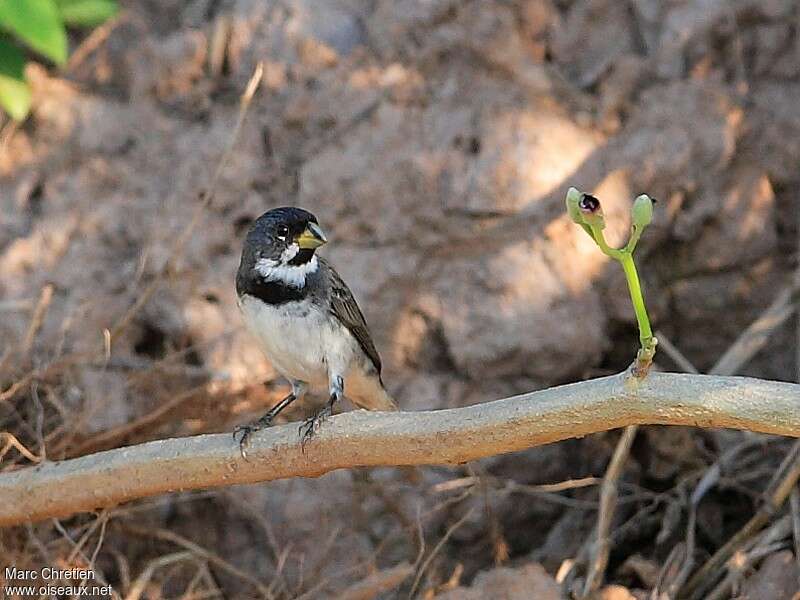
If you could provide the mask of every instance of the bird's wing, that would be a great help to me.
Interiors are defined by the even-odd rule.
[[[335,270],[330,265],[326,265],[330,273],[331,298],[330,302],[332,314],[347,328],[357,341],[362,349],[372,362],[380,376],[381,371],[381,360],[373,342],[365,319],[351,291]]]

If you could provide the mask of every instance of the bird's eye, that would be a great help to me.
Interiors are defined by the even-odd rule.
[[[280,225],[277,229],[277,236],[281,241],[285,241],[288,235],[289,231],[288,227],[284,225]]]

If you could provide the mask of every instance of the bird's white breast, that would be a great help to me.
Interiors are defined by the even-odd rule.
[[[353,365],[358,343],[339,323],[313,305],[309,299],[276,305],[271,305],[251,296],[245,295],[238,301],[246,323],[251,332],[258,338],[266,355],[277,371],[287,378],[306,382],[315,386],[327,386],[329,373],[345,375]]]
[[[313,383],[327,381],[325,354],[323,344],[323,315],[307,300],[274,305],[268,304],[256,298],[246,295],[241,298],[239,303],[246,323],[251,332],[258,338],[267,357],[276,369],[285,377]]]

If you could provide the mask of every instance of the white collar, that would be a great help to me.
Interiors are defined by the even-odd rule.
[[[281,282],[293,287],[300,288],[305,286],[307,276],[317,271],[319,264],[315,254],[308,262],[298,265],[292,265],[279,262],[272,259],[260,258],[256,263],[255,270],[267,280]]]

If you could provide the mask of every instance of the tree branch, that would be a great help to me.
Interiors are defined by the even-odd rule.
[[[301,451],[296,423],[270,429],[254,435],[245,461],[230,434],[216,434],[164,440],[103,452],[61,462],[50,462],[0,475],[0,526],[64,516],[166,492],[266,481],[291,477],[315,477],[336,469],[363,466],[454,464],[635,424],[659,424],[724,427],[800,437],[800,385],[737,377],[652,373],[641,380],[624,373],[463,408],[434,411],[386,413],[351,412],[331,418]]]

